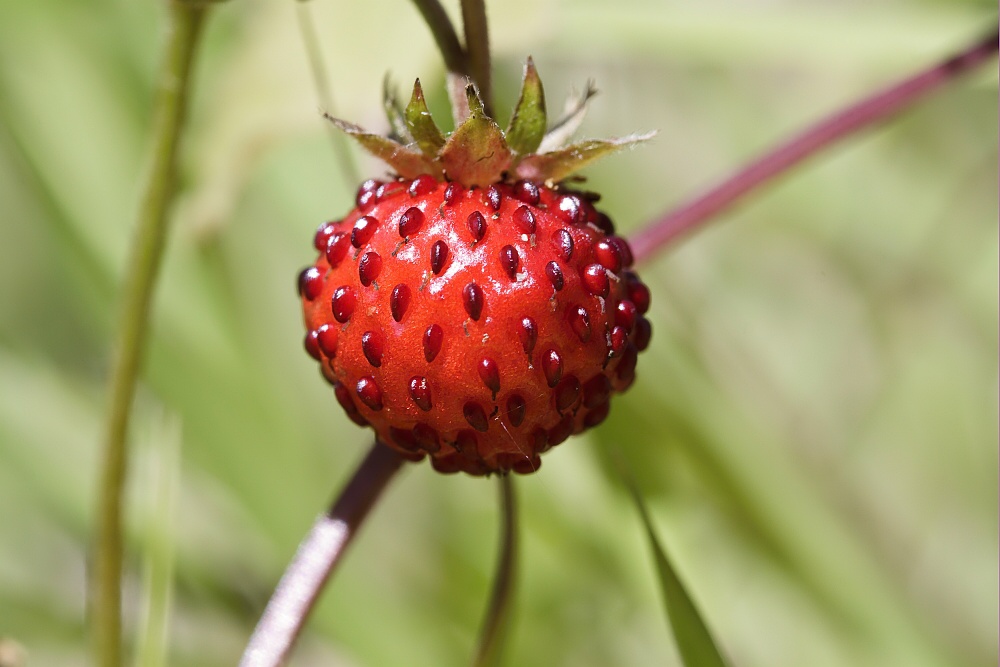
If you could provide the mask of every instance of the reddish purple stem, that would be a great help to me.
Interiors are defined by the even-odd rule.
[[[404,460],[398,453],[383,444],[376,442],[328,512],[320,516],[302,542],[274,592],[246,648],[239,667],[277,667],[285,663],[299,634],[333,570],[370,510],[401,466]]]
[[[777,148],[767,153],[702,195],[657,219],[635,234],[630,240],[636,260],[645,260],[681,236],[695,229],[761,186],[782,174],[798,163],[840,140],[890,117],[913,104],[920,98],[991,57],[997,51],[999,35],[997,31],[960,53],[929,69],[880,91],[865,99],[821,121]]]

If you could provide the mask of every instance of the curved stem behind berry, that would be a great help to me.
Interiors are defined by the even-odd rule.
[[[479,90],[480,97],[483,101],[486,114],[492,117],[491,65],[487,18],[484,0],[461,0],[463,18],[465,41],[470,73]]]
[[[298,549],[276,588],[246,648],[239,667],[277,667],[284,664],[327,581],[374,504],[405,461],[396,451],[376,441],[329,511],[318,518]]]
[[[480,634],[479,646],[473,664],[477,667],[499,664],[499,660],[504,638],[508,629],[512,596],[516,580],[517,568],[517,508],[513,477],[509,474],[500,475],[501,524],[499,557],[490,601]]]
[[[299,26],[319,102],[325,112],[335,114],[332,97],[328,82],[328,76],[319,39],[316,32],[308,2],[297,2],[297,13]],[[328,126],[333,144],[335,156],[348,191],[353,195],[357,184],[362,180],[356,162],[350,149],[346,135],[332,127]]]
[[[990,58],[998,50],[998,32],[993,32],[990,36],[977,42],[960,53],[926,70],[877,92],[871,96],[844,109],[825,119],[766,154],[700,196],[647,225],[630,239],[636,261],[642,261],[712,218],[761,186],[781,175],[803,160],[847,137],[886,119],[910,106],[925,95]]]
[[[122,506],[128,459],[126,441],[133,399],[147,336],[152,295],[164,251],[168,211],[173,198],[178,145],[184,121],[192,65],[207,7],[200,3],[178,0],[169,4],[169,33],[165,56],[158,78],[153,129],[153,159],[140,208],[136,233],[130,252],[115,356],[111,375],[110,396],[102,456],[97,519],[97,539],[89,600],[93,623],[95,662],[99,667],[116,667],[121,664],[121,580],[123,555]]]
[[[414,3],[431,31],[448,71],[455,74],[468,75],[468,65],[466,53],[461,44],[457,34],[446,12],[438,0],[413,0]]]

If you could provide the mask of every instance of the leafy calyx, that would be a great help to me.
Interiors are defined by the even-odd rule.
[[[582,94],[574,96],[567,102],[564,116],[549,129],[543,87],[531,57],[526,62],[520,95],[506,132],[487,114],[477,88],[471,82],[466,85],[464,102],[468,105],[469,112],[450,135],[443,133],[430,115],[419,79],[415,81],[410,100],[405,109],[401,107],[386,78],[382,97],[392,132],[388,137],[369,132],[355,125],[325,114],[326,118],[357,141],[368,152],[387,163],[400,177],[408,179],[424,174],[457,182],[465,187],[484,186],[503,181],[528,179],[545,182],[559,182],[597,159],[648,140],[655,132],[602,140],[588,140],[566,145],[582,121],[589,101],[596,92],[590,82]]]

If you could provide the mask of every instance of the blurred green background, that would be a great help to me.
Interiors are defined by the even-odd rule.
[[[998,662],[997,405],[997,66],[993,62],[878,130],[834,148],[642,270],[653,291],[654,343],[639,365],[639,379],[602,427],[547,454],[540,474],[517,480],[523,508],[522,576],[507,665],[676,665],[640,523],[610,464],[616,449],[627,457],[681,572],[734,666],[984,667]],[[171,241],[156,299],[153,336],[134,421],[126,592],[127,631],[141,665],[233,665],[294,547],[366,450],[370,435],[347,422],[304,351],[295,276],[314,257],[310,239],[317,224],[347,211],[353,201],[322,122],[293,2],[233,1],[214,10],[199,57]],[[41,0],[0,5],[0,638],[25,649],[31,666],[86,665],[85,582],[110,344],[147,151],[154,78],[166,17],[159,2]],[[598,137],[658,128],[656,141],[587,171],[619,229],[632,231],[805,124],[879,86],[953,52],[996,22],[996,3],[972,1],[811,2],[516,0],[490,3],[499,109],[512,105],[524,57],[534,55],[554,110],[568,91],[593,77],[601,91],[581,134]],[[494,567],[497,523],[496,482],[438,475],[425,464],[404,470],[362,531],[303,637],[294,665],[463,666],[471,655]],[[389,70],[401,86],[421,75],[435,112],[444,117],[441,62],[415,9],[406,1],[317,2],[308,6],[321,38],[337,115],[380,129],[380,79]],[[379,175],[383,167],[358,156],[364,175]]]

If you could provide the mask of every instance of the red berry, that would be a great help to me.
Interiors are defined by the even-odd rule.
[[[539,453],[606,419],[611,397],[634,382],[636,355],[649,344],[650,327],[643,315],[649,307],[649,291],[629,269],[632,259],[627,243],[603,230],[611,227],[593,205],[594,198],[527,180],[469,188],[423,175],[409,181],[367,182],[358,190],[357,207],[339,222],[323,224],[313,240],[321,255],[300,274],[299,287],[307,326],[306,349],[319,360],[350,420],[372,426],[379,438],[411,460],[429,455],[435,470],[479,475],[500,471],[531,473],[540,467]]]

